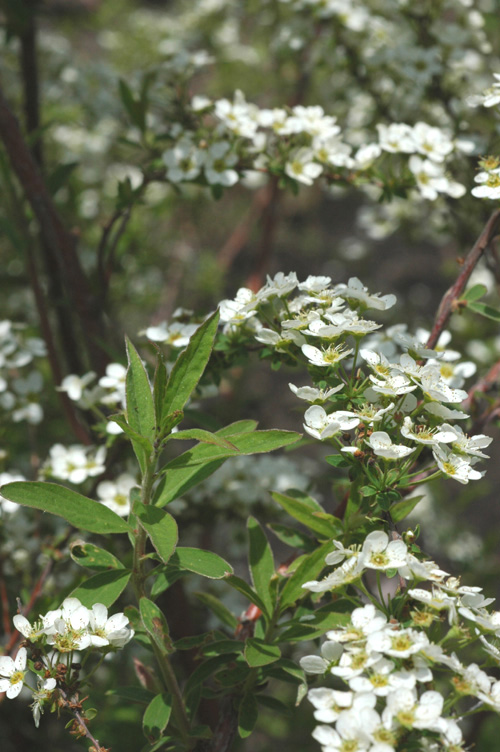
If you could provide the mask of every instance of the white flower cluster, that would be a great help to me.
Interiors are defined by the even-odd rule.
[[[215,116],[218,124],[211,134],[212,143],[207,133],[182,130],[177,138],[174,131],[175,144],[163,153],[167,180],[174,183],[197,181],[202,177],[210,185],[232,186],[238,181],[242,172],[248,169],[266,173],[269,167],[281,166],[287,176],[298,182],[309,186],[324,173],[325,178],[339,179],[338,169],[349,171],[344,176],[350,183],[358,173],[364,173],[385,153],[411,155],[408,166],[422,197],[434,201],[440,193],[459,199],[465,192],[465,187],[448,177],[444,168],[445,161],[461,148],[461,142],[455,142],[445,130],[419,122],[412,126],[402,123],[387,125],[378,124],[379,142],[365,142],[355,150],[341,138],[341,130],[336,117],[326,114],[321,106],[297,106],[266,109],[246,101],[244,94],[237,90],[233,100],[223,99],[212,102],[206,98],[195,97],[191,106],[198,116],[208,115]]]
[[[44,383],[41,371],[33,370],[25,374],[24,370],[28,366],[32,366],[35,359],[45,356],[46,352],[45,344],[41,338],[26,336],[24,325],[16,324],[9,320],[2,320],[0,324],[0,408],[8,413],[11,419],[15,422],[27,421],[32,424],[39,424],[43,417],[43,410],[39,402]]]
[[[429,350],[420,338],[412,337],[401,324],[379,333],[381,325],[360,315],[368,308],[383,311],[395,305],[395,295],[372,295],[357,278],[351,278],[347,284],[332,285],[329,277],[311,277],[300,283],[295,273],[279,273],[255,293],[245,288],[239,290],[234,300],[223,300],[219,306],[227,337],[245,330],[272,350],[289,354],[297,361],[306,362],[315,380],[327,387],[289,385],[297,397],[313,404],[305,412],[304,430],[318,440],[330,440],[353,462],[362,459],[367,452],[388,461],[398,461],[408,457],[411,464],[425,448],[431,449],[435,469],[463,484],[482,476],[474,467],[480,458],[488,457],[482,451],[493,439],[482,434],[470,437],[449,421],[465,419],[469,416],[457,407],[468,395],[462,388],[465,382],[476,370],[472,362],[458,362],[459,353],[448,349]],[[355,430],[355,440],[349,445],[345,445],[345,432]],[[365,362],[368,375],[358,371],[359,357]],[[290,293],[297,290],[299,294],[291,299]]]
[[[128,618],[121,612],[109,617],[107,608],[102,603],[96,603],[88,610],[77,598],[67,597],[60,607],[41,616],[33,625],[21,613],[13,617],[14,626],[27,641],[27,647],[21,646],[14,660],[8,656],[0,656],[0,692],[5,692],[8,699],[13,699],[19,695],[24,686],[31,688],[26,682],[28,650],[33,645],[36,650],[36,662],[42,664],[42,668],[36,665],[33,670],[37,672],[37,689],[33,691],[32,709],[35,725],[39,725],[40,716],[44,709],[44,704],[51,701],[61,677],[54,675],[63,658],[66,662],[69,680],[72,656],[75,651],[81,652],[87,649],[114,650],[124,647],[134,635],[134,630],[130,628]],[[52,653],[48,658],[44,651],[47,646]]]
[[[82,605],[78,598],[72,597],[67,597],[59,608],[50,611],[39,617],[38,621],[31,625],[27,618],[19,614],[13,617],[14,626],[24,637],[32,643],[41,643],[51,646],[60,653],[68,653],[76,650],[80,651],[90,648],[120,648],[127,644],[135,633],[129,626],[129,619],[122,613],[118,613],[108,618],[108,610],[102,603],[95,603],[90,609]]]
[[[479,161],[481,169],[473,180],[480,185],[472,189],[471,193],[478,198],[484,198],[494,200],[500,199],[500,158],[493,156]]]
[[[493,599],[484,598],[479,587],[466,587],[431,562],[416,560],[401,539],[390,541],[385,533],[377,531],[368,535],[362,546],[346,549],[335,540],[336,551],[326,558],[327,563],[338,563],[347,555],[347,561],[322,583],[306,583],[305,587],[317,592],[323,591],[328,580],[333,587],[351,582],[366,569],[382,571],[394,569],[405,579],[432,581],[432,590],[415,587],[404,592],[411,620],[404,623],[370,603],[353,611],[348,624],[328,632],[320,654],[307,656],[300,660],[302,669],[311,674],[332,674],[348,686],[344,689],[312,688],[307,696],[315,708],[314,717],[323,724],[313,731],[313,736],[322,746],[324,751],[354,749],[358,752],[394,752],[401,744],[425,737],[430,750],[456,752],[463,750],[462,732],[455,719],[468,697],[500,713],[500,681],[483,670],[476,663],[464,664],[450,648],[473,628],[483,650],[500,664],[500,651],[486,640],[484,634],[500,637],[500,612],[489,612],[487,608]],[[428,632],[436,638],[438,625],[448,632],[438,640],[430,638]],[[448,686],[445,696],[434,687]]]
[[[61,444],[57,444],[51,447],[49,456],[42,469],[42,475],[48,476],[75,484],[81,484],[91,477],[101,475],[105,469],[106,448],[102,446],[98,447],[89,447],[81,445],[73,445],[67,448]]]
[[[482,106],[489,108],[500,104],[500,74],[494,73],[493,75],[496,80],[495,81],[490,88],[486,89],[481,95],[473,95],[468,98],[467,102],[471,107]]]

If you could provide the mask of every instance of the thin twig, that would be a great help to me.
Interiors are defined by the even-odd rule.
[[[463,291],[476,265],[492,240],[500,217],[500,210],[496,210],[491,216],[485,226],[463,263],[457,279],[444,295],[439,306],[436,316],[434,325],[426,345],[431,350],[437,342],[451,315],[457,308],[459,298]]]
[[[102,372],[108,361],[106,353],[100,344],[105,330],[102,320],[101,312],[96,304],[76,252],[76,237],[66,229],[44,181],[37,165],[25,142],[17,119],[13,113],[0,87],[0,138],[3,142],[13,170],[36,217],[44,243],[53,250],[68,296],[72,300],[80,321],[81,329],[86,333],[91,365],[98,372]]]
[[[79,738],[84,736],[93,743],[95,752],[110,752],[110,748],[103,747],[93,735],[87,725],[87,719],[80,713],[81,705],[77,696],[71,699],[68,695],[62,688],[58,688],[58,692],[63,701],[62,706],[65,709],[74,717],[77,724],[77,727],[74,732]]]

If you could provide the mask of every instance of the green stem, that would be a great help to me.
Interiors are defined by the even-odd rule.
[[[172,716],[186,749],[191,749],[194,743],[190,736],[190,724],[185,708],[180,688],[168,657],[151,641],[152,648],[160,670],[165,686],[172,697]],[[145,557],[147,538],[147,533],[137,520],[138,528],[134,545],[132,584],[138,603],[142,597],[146,597],[145,584],[148,574],[145,569]],[[140,503],[146,506],[151,503],[152,490],[155,474],[156,456],[152,456],[149,461],[142,478]]]

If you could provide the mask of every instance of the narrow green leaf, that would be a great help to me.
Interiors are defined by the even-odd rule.
[[[239,622],[232,612],[216,597],[211,594],[203,592],[195,592],[194,595],[199,600],[217,616],[220,621],[234,631],[237,627]]]
[[[283,589],[280,600],[280,608],[283,610],[293,604],[300,598],[308,595],[308,591],[301,587],[304,583],[315,579],[325,566],[325,557],[332,549],[332,544],[329,542],[317,548],[313,553],[304,556],[302,561],[288,580]]]
[[[471,310],[485,317],[497,322],[500,321],[500,310],[495,309],[489,305],[477,302],[470,302],[467,307]]]
[[[103,535],[115,533],[126,533],[131,529],[125,520],[105,506],[65,487],[55,484],[36,481],[19,481],[2,486],[1,492],[4,497],[19,504],[42,510],[61,517],[76,528]]]
[[[258,718],[258,709],[257,702],[253,693],[249,692],[242,697],[239,708],[238,717],[238,733],[241,738],[247,738],[252,733]]]
[[[399,522],[408,516],[408,515],[425,496],[415,496],[406,498],[390,507],[389,512],[394,522]]]
[[[334,538],[340,534],[342,529],[340,520],[332,516],[328,516],[325,520],[323,510],[320,512],[316,511],[303,499],[300,500],[274,491],[272,494],[273,499],[285,509],[285,511],[304,525],[315,532],[319,538]],[[321,517],[317,516],[321,513]]]
[[[106,691],[106,696],[115,696],[126,701],[127,703],[130,702],[146,705],[153,699],[154,695],[151,691],[136,685],[125,687],[116,687]]]
[[[216,460],[203,465],[192,467],[173,468],[167,465],[167,473],[160,483],[156,492],[154,503],[158,506],[164,506],[179,497],[193,487],[200,483],[212,474],[223,464],[224,460]],[[248,419],[247,421],[238,421],[217,431],[218,436],[234,435],[240,433],[248,433],[256,429],[257,423]]]
[[[171,696],[166,693],[155,695],[149,704],[144,713],[142,722],[143,732],[147,740],[151,742],[157,741],[162,735],[168,724],[170,718],[172,707],[172,703]]]
[[[255,605],[265,614],[267,614],[267,609],[265,604],[256,592],[242,579],[234,575],[226,576],[226,582],[232,587],[238,591],[247,598],[247,600]]]
[[[223,640],[219,640],[211,642],[202,648],[203,654],[209,657],[214,655],[233,654],[237,654],[242,652],[244,648],[244,643],[239,640],[234,640],[227,639]]]
[[[150,442],[154,442],[156,426],[155,412],[152,391],[148,376],[140,357],[130,340],[126,338],[127,353],[129,363],[126,378],[126,389],[127,421],[131,428]]]
[[[461,299],[470,302],[474,302],[478,300],[485,295],[488,291],[486,286],[482,284],[476,284],[466,290]]]
[[[122,102],[129,117],[132,123],[142,131],[145,131],[145,108],[143,104],[135,99],[130,88],[123,79],[119,79],[119,91]]]
[[[248,638],[245,645],[244,655],[245,659],[250,667],[258,667],[273,663],[281,658],[281,653],[280,648],[276,645],[271,645],[262,640],[254,638]]]
[[[275,566],[272,552],[267,539],[259,524],[255,518],[251,517],[247,521],[249,544],[249,563],[252,580],[255,590],[262,599],[265,605],[268,613],[272,614],[274,607],[274,601],[271,594],[270,585],[271,580],[275,575]]]
[[[293,683],[304,683],[306,679],[304,671],[293,661],[289,659],[283,658],[280,661],[268,667],[266,667],[265,672],[267,676],[275,676],[285,681],[293,681]]]
[[[147,632],[155,644],[164,655],[171,653],[173,649],[169,634],[168,625],[164,615],[157,605],[146,597],[142,597],[139,604],[142,623]]]
[[[155,549],[164,563],[167,563],[175,550],[178,539],[178,531],[175,519],[169,514],[162,509],[157,507],[148,505],[146,506],[139,502],[135,504],[133,509],[134,513],[139,519],[141,524],[148,534]]]
[[[103,603],[108,609],[117,600],[127,585],[131,575],[131,571],[124,569],[115,569],[99,573],[89,578],[79,586],[72,591],[70,595],[79,599],[83,605],[89,608],[95,603]]]
[[[210,444],[237,452],[237,447],[225,438],[204,429],[195,428],[176,432],[170,435],[168,439],[177,440],[195,440],[199,442]]]
[[[177,566],[182,569],[213,579],[221,579],[232,573],[233,569],[230,564],[221,557],[212,552],[196,548],[186,547],[177,547],[174,554],[170,557],[170,563]]]
[[[291,717],[292,713],[289,707],[275,697],[268,695],[259,694],[255,697],[258,703],[274,713],[278,713],[287,717]]]
[[[70,556],[78,565],[92,569],[124,569],[123,564],[112,554],[106,550],[98,547],[93,544],[80,541],[75,541],[70,546]]]
[[[210,658],[204,661],[193,671],[186,683],[184,691],[185,696],[189,695],[197,687],[213,674],[219,667],[226,666],[228,661],[227,655],[224,654]]]
[[[205,444],[199,444],[185,452],[167,464],[165,468],[167,472],[173,468],[186,468],[234,456],[248,455],[258,453],[266,453],[281,448],[298,441],[300,434],[291,431],[275,430],[265,430],[248,433],[224,436],[236,447],[232,450],[227,447],[222,447]]]
[[[268,523],[267,526],[278,538],[283,543],[295,549],[301,549],[308,552],[315,549],[315,541],[307,535],[291,527],[277,523]]]
[[[167,371],[162,354],[158,350],[153,386],[153,399],[155,410],[156,422],[157,426],[161,426],[163,417],[163,405],[165,397],[166,387],[168,376]]]
[[[175,411],[183,409],[191,394],[196,387],[205,369],[211,354],[219,320],[219,313],[217,309],[196,331],[192,336],[186,348],[178,357],[171,372],[166,389],[164,402],[162,408],[162,414],[166,415]]]

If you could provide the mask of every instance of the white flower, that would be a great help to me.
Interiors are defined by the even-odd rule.
[[[91,644],[97,647],[103,647],[108,645],[119,648],[124,646],[134,635],[134,631],[129,628],[129,619],[122,613],[117,613],[108,618],[108,610],[103,604],[97,603],[92,606],[89,615],[89,627]]]
[[[186,135],[172,148],[165,151],[162,156],[163,161],[167,169],[166,174],[166,178],[171,182],[176,183],[193,180],[199,176],[206,157],[205,152],[197,147],[190,138]]]
[[[81,377],[72,374],[65,377],[57,389],[59,391],[67,392],[69,398],[73,401],[79,401],[81,398],[85,388],[96,376],[95,372],[90,372]]]
[[[25,647],[20,647],[14,660],[9,656],[0,656],[0,676],[5,678],[0,678],[0,692],[6,692],[7,698],[12,699],[18,696],[22,689],[24,682],[24,677],[26,673],[27,657],[27,652]]]
[[[403,540],[399,539],[390,541],[388,535],[383,531],[372,531],[366,538],[362,546],[361,553],[361,565],[366,568],[379,570],[398,569],[406,563],[407,553],[407,547]]]
[[[353,352],[352,348],[348,349],[345,345],[331,346],[325,349],[321,350],[309,344],[306,344],[301,347],[303,353],[312,365],[323,367],[333,366],[349,355]]]
[[[351,277],[347,284],[343,283],[338,284],[334,289],[335,293],[349,300],[355,300],[359,301],[368,308],[379,310],[386,310],[392,307],[396,302],[396,296],[392,294],[381,296],[380,293],[372,294],[367,289],[357,277]]]
[[[287,295],[297,287],[299,283],[295,272],[290,272],[287,276],[282,272],[278,272],[274,278],[267,276],[266,284],[258,291],[256,295],[259,302],[269,299],[274,296],[283,297]]]
[[[446,157],[453,151],[453,142],[438,128],[430,126],[422,122],[417,122],[412,130],[412,137],[415,143],[417,151],[435,162],[443,162]]]
[[[239,175],[232,167],[237,163],[238,159],[236,154],[230,154],[230,143],[226,141],[220,141],[211,145],[207,151],[204,169],[207,182],[212,185],[220,185],[228,187],[233,185],[239,181]]]
[[[186,324],[176,321],[169,323],[165,321],[157,325],[149,327],[142,333],[151,341],[164,343],[179,348],[183,348],[187,346],[191,337],[197,329],[197,324]]]
[[[434,200],[437,198],[439,193],[445,193],[448,191],[449,183],[445,175],[441,166],[435,162],[429,160],[425,160],[415,155],[409,159],[409,167],[415,178],[417,185],[423,198]]]
[[[441,428],[445,428],[454,434],[450,449],[455,453],[473,457],[488,458],[488,455],[484,454],[481,450],[489,446],[493,440],[491,437],[481,434],[476,435],[471,437],[464,433],[460,426],[453,426],[445,424]]]
[[[390,693],[387,698],[387,705],[383,712],[383,721],[390,722],[394,716],[400,724],[405,728],[432,729],[440,717],[444,703],[444,699],[442,695],[435,691],[426,691],[418,701],[416,694],[413,690],[401,688],[397,691]]]
[[[301,667],[306,673],[313,674],[324,674],[333,662],[337,662],[343,650],[342,646],[338,642],[326,641],[321,647],[321,656],[314,655],[304,656],[299,662]]]
[[[468,395],[466,391],[461,389],[451,389],[441,377],[440,372],[434,365],[428,365],[422,369],[421,376],[421,386],[424,393],[432,400],[449,403],[459,403],[466,399]]]
[[[87,478],[97,476],[104,472],[105,468],[106,448],[103,446],[97,448],[93,447],[85,447],[81,445],[73,445],[69,447],[65,447],[60,444],[55,444],[50,451],[50,458],[45,467],[47,472],[54,477],[63,480],[67,480],[72,483],[77,484],[83,483]]]
[[[307,697],[315,709],[314,715],[315,719],[323,723],[331,723],[337,720],[341,711],[352,706],[353,698],[353,692],[335,690],[319,687],[321,688],[314,688],[309,690]]]
[[[323,440],[335,435],[341,431],[348,430],[355,427],[359,424],[359,417],[340,411],[328,415],[322,406],[317,405],[313,405],[305,412],[304,417],[305,421],[304,428],[312,437]]]
[[[299,387],[289,383],[290,390],[299,398],[309,402],[322,401],[322,402],[326,401],[329,397],[343,389],[344,385],[343,383],[329,389],[325,389],[325,390],[314,387],[307,386]]]
[[[467,484],[471,480],[476,480],[482,478],[482,473],[472,468],[470,462],[466,460],[463,456],[460,456],[445,448],[438,446],[433,448],[433,454],[439,468],[444,474],[454,479],[463,484]]]
[[[414,424],[409,416],[405,416],[401,429],[401,433],[404,437],[425,445],[435,446],[439,443],[451,443],[456,437],[456,435],[448,424],[444,424],[440,427],[432,428],[422,424]]]
[[[371,633],[367,639],[366,650],[384,654],[394,657],[404,659],[420,651],[429,644],[429,640],[427,636],[424,632],[413,629],[400,629],[394,628],[388,625],[386,629]]]
[[[101,400],[105,404],[113,404],[118,403],[125,404],[125,391],[126,375],[127,371],[126,367],[119,363],[109,363],[106,368],[105,375],[99,379],[99,385],[104,388],[112,391]]]
[[[113,511],[120,516],[124,517],[128,516],[130,509],[130,490],[137,485],[135,478],[127,473],[123,473],[114,481],[105,480],[98,484],[96,491],[101,503]]]
[[[388,126],[381,124],[377,125],[380,146],[383,150],[394,153],[414,153],[416,150],[416,145],[413,136],[413,129],[409,125],[402,123],[393,123]]]
[[[387,618],[381,612],[376,610],[374,605],[370,603],[364,606],[354,609],[351,615],[351,623],[345,627],[327,632],[327,638],[336,642],[334,643],[340,643],[364,640],[367,635],[384,628],[387,622]]]
[[[402,459],[412,453],[416,449],[401,445],[393,444],[388,434],[383,431],[377,431],[372,433],[367,442],[377,456],[381,456],[385,459],[394,460]]]
[[[322,173],[323,169],[321,165],[314,161],[315,156],[313,150],[304,147],[290,154],[290,158],[285,165],[285,173],[290,177],[306,185],[312,185],[315,179]]]

